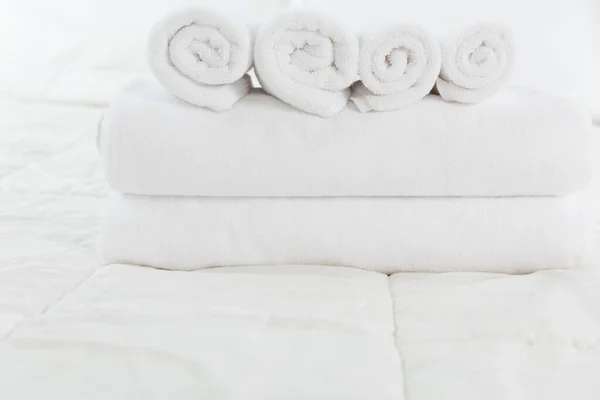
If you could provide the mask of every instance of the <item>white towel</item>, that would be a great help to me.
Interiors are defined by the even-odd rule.
[[[265,91],[304,111],[324,117],[329,117],[338,113],[346,106],[350,93],[349,86],[357,79],[358,43],[357,37],[328,15],[307,11],[288,11],[263,26],[257,35],[254,57],[255,69],[258,78]]]
[[[246,73],[252,65],[252,38],[250,29],[245,25],[236,21],[213,10],[204,8],[186,8],[166,15],[153,27],[148,40],[148,56],[149,64],[154,75],[161,84],[174,95],[195,105],[204,106],[216,111],[222,111],[228,109],[236,102],[247,94],[251,87],[251,79]]]
[[[170,269],[190,270],[213,266],[236,265],[317,264],[353,266],[388,273],[407,271],[486,271],[520,273],[541,269],[578,267],[582,264],[589,244],[588,220],[584,217],[576,197],[496,198],[224,198],[138,196],[114,194],[110,201],[106,218],[99,237],[99,254],[104,263],[130,263]]]
[[[392,112],[363,114],[350,106],[333,118],[322,118],[301,112],[255,89],[225,115],[188,105],[168,95],[154,82],[138,81],[126,89],[107,112],[99,140],[102,162],[108,183],[117,191],[134,194],[212,196],[476,196],[559,195],[583,189],[589,181],[590,167],[587,156],[590,122],[586,113],[563,100],[524,90],[510,90],[486,102],[468,107],[443,101],[437,96],[429,96],[409,108]]]
[[[493,95],[507,83],[513,64],[513,42],[511,33],[507,28],[492,24],[481,24],[469,28],[448,42],[442,44],[442,63],[440,76],[436,84],[436,90],[444,100],[465,103],[476,103]]]
[[[430,93],[440,72],[441,60],[441,51],[437,41],[419,27],[408,25],[395,25],[388,29],[371,35],[366,35],[361,38],[360,47],[359,71],[361,80],[354,85],[351,98],[361,112],[376,111],[385,111],[403,108],[415,103]]]

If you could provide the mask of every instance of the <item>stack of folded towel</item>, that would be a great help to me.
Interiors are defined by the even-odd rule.
[[[416,26],[399,25],[375,34],[356,35],[328,16],[304,11],[288,12],[263,25],[257,32],[224,15],[202,9],[188,9],[166,16],[152,31],[149,41],[150,64],[159,83],[140,80],[129,85],[106,113],[100,131],[99,146],[107,181],[116,192],[110,199],[99,240],[99,254],[105,263],[127,263],[186,270],[225,265],[309,264],[348,265],[389,273],[401,271],[476,271],[523,272],[547,268],[567,268],[582,265],[589,242],[588,221],[575,195],[589,182],[589,161],[586,153],[590,122],[586,114],[565,101],[523,89],[502,89],[512,65],[510,37],[503,28],[485,24],[468,29],[457,40],[441,43]],[[252,89],[248,73],[253,65],[263,89]]]

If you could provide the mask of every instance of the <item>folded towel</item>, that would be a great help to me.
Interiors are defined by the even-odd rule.
[[[195,105],[208,107],[216,111],[222,111],[228,109],[236,102],[247,94],[251,87],[251,79],[246,73],[252,65],[252,46],[251,33],[248,27],[212,10],[203,8],[186,8],[167,15],[156,24],[149,35],[148,44],[148,56],[149,64],[154,75],[161,84],[174,95]]]
[[[421,28],[408,25],[396,25],[382,32],[369,36],[362,36],[360,46],[359,73],[362,80],[354,85],[351,98],[361,112],[374,111],[384,111],[402,108],[415,103],[430,93],[440,72],[441,60],[441,51],[437,42]]]
[[[467,29],[452,40],[442,45],[442,63],[440,76],[436,84],[436,90],[444,100],[465,103],[476,103],[494,94],[506,84],[513,65],[513,47],[511,33],[505,27],[489,24],[482,24]]]
[[[99,236],[99,254],[104,263],[130,263],[170,269],[192,270],[206,267],[228,265],[314,264],[353,266],[388,273],[407,271],[486,271],[519,273],[551,268],[570,268],[583,264],[589,241],[588,220],[583,216],[576,197],[492,198],[221,198],[139,196],[115,194],[110,201],[107,214]]]
[[[232,196],[493,196],[560,195],[583,189],[589,181],[589,161],[586,155],[591,124],[584,110],[579,110],[563,100],[524,90],[510,90],[487,102],[468,107],[443,101],[437,96],[429,96],[409,108],[392,112],[362,114],[350,106],[335,117],[325,119],[301,112],[255,89],[225,115],[188,105],[168,95],[155,83],[141,80],[133,84],[114,102],[103,121],[99,142],[105,176],[113,189],[125,193],[153,195]]]
[[[349,86],[357,79],[358,41],[357,37],[327,15],[306,11],[290,11],[281,15],[262,27],[257,35],[254,57],[256,74],[264,90],[285,102],[307,112],[327,118],[338,113],[346,106],[350,93]]]

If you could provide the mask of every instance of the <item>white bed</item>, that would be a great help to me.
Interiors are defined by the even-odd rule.
[[[0,399],[158,399],[162,398],[267,399],[397,399],[415,400],[460,399],[597,399],[600,392],[600,269],[592,267],[574,271],[549,271],[519,276],[476,273],[384,275],[350,268],[297,266],[218,268],[195,272],[177,272],[125,265],[100,266],[95,253],[95,237],[103,201],[108,192],[99,167],[94,138],[101,108],[1,99],[0,156]]]

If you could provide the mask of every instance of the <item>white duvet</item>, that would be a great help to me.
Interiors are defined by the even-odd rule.
[[[346,399],[423,400],[454,399],[457,392],[463,400],[498,399],[597,399],[600,387],[596,372],[600,369],[600,273],[596,271],[549,271],[520,276],[473,273],[449,274],[398,274],[390,276],[340,267],[256,267],[211,269],[192,273],[156,270],[124,265],[111,265],[100,270],[45,311],[20,324],[0,346],[0,392],[5,399],[199,399]]]
[[[18,103],[0,98],[0,309],[0,396],[3,400],[188,399],[373,399],[424,400],[455,399],[458,393],[462,400],[532,400],[597,399],[600,391],[597,375],[600,365],[600,270],[594,268],[571,271],[548,271],[519,276],[478,273],[429,274],[413,273],[388,276],[351,268],[291,266],[216,268],[195,272],[178,272],[123,265],[100,266],[95,251],[99,215],[107,190],[94,146],[95,122],[104,110],[37,103]]]

